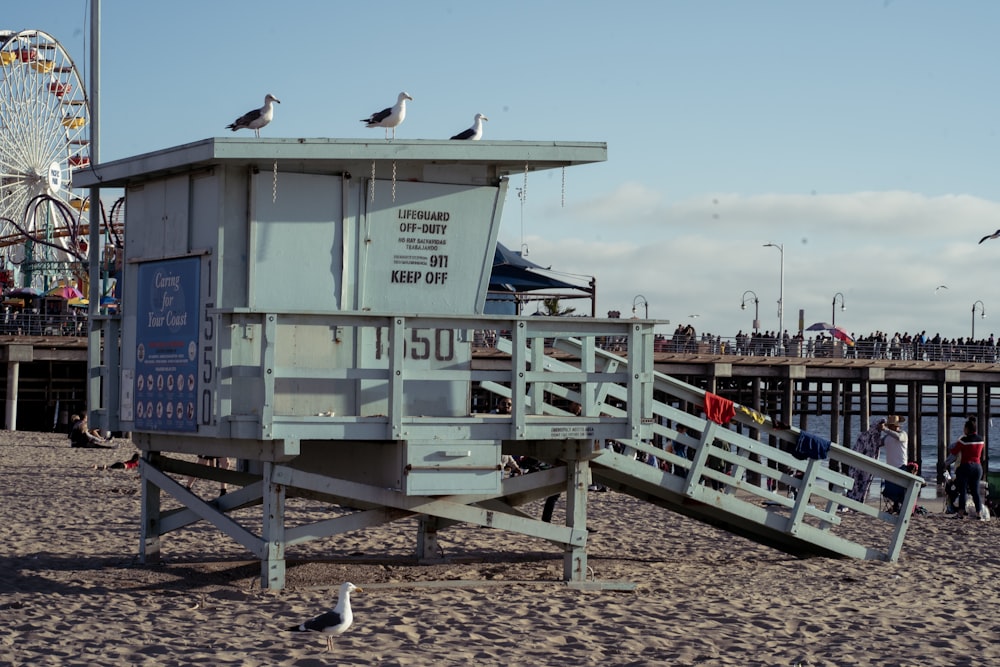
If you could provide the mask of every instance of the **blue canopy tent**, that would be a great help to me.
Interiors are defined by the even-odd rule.
[[[550,270],[526,259],[519,253],[510,250],[498,242],[496,248],[485,310],[486,314],[519,314],[523,301],[548,299],[552,298],[565,299],[590,298],[592,303],[591,315],[594,316],[595,300],[594,278],[587,286],[576,285],[542,273]]]

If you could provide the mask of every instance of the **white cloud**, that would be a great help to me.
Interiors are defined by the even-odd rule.
[[[533,260],[565,272],[597,276],[599,315],[615,309],[629,314],[637,294],[647,299],[651,317],[678,323],[697,312],[699,329],[728,336],[749,328],[753,315],[739,308],[745,290],[758,294],[763,329],[776,329],[781,253],[762,245],[769,242],[784,244],[784,327],[797,330],[799,309],[805,309],[805,324],[830,319],[834,294],[844,294],[845,312],[837,305],[836,321],[857,333],[934,330],[949,338],[969,336],[971,304],[982,299],[988,319],[976,321],[977,339],[992,332],[990,313],[995,308],[1000,321],[1000,300],[990,301],[990,289],[1000,271],[1000,240],[977,245],[980,237],[1000,227],[1000,204],[969,195],[925,196],[904,191],[746,196],[718,193],[671,203],[651,187],[629,182],[608,193],[544,213],[545,221],[533,221],[525,238]],[[949,287],[935,295],[934,288],[943,283]]]

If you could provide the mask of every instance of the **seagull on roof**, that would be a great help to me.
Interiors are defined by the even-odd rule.
[[[1000,238],[1000,229],[992,234],[982,237],[978,243],[981,244],[985,241],[991,239],[995,239]]]
[[[256,137],[260,137],[259,130],[271,122],[274,113],[273,102],[281,103],[276,97],[269,93],[264,97],[264,106],[258,109],[251,110],[226,127],[234,132],[240,129],[249,129],[254,130]]]
[[[449,138],[452,140],[471,140],[475,141],[481,139],[483,132],[482,122],[490,120],[482,113],[477,113],[474,119],[474,124],[469,128]]]
[[[301,624],[291,627],[288,631],[299,632],[313,631],[325,634],[327,641],[327,652],[333,652],[333,638],[339,636],[349,628],[354,620],[350,602],[350,593],[364,591],[348,581],[340,585],[338,601],[334,609],[319,615]]]
[[[370,117],[361,120],[368,128],[381,127],[386,128],[386,139],[389,140],[389,128],[392,128],[392,137],[394,140],[395,132],[395,128],[402,123],[405,118],[406,112],[406,100],[412,101],[413,99],[407,92],[400,92],[394,105],[372,114]]]

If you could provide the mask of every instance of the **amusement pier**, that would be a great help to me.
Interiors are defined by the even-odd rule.
[[[895,414],[907,416],[910,459],[920,463],[924,478],[941,482],[946,449],[960,434],[948,432],[950,420],[976,415],[981,424],[1000,414],[1000,365],[983,361],[933,361],[918,359],[855,358],[837,343],[836,353],[817,357],[723,353],[703,345],[690,350],[663,350],[669,345],[654,345],[654,370],[722,396],[805,431],[821,416],[829,426],[831,440],[849,445],[858,434],[851,430],[878,417]],[[47,335],[20,335],[14,331],[0,337],[0,353],[8,368],[2,379],[5,428],[29,430],[66,429],[69,414],[85,408],[86,384],[86,339],[77,327],[53,327],[50,321]],[[472,349],[473,367],[485,370],[509,370],[510,356],[488,344],[486,335],[474,338]],[[496,397],[477,386],[473,388],[472,411],[490,412]],[[936,442],[925,442],[920,424],[928,417],[937,420],[939,437]],[[924,470],[921,452],[930,445],[937,449],[936,469]],[[621,350],[619,341],[605,340],[598,344],[609,351]]]

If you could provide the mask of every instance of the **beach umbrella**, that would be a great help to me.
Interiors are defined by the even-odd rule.
[[[826,331],[834,338],[841,341],[850,346],[856,344],[853,338],[847,331],[841,327],[823,322],[818,322],[806,328],[809,331]]]
[[[89,299],[82,297],[74,297],[76,298],[69,299],[67,303],[71,307],[85,307],[89,306]]]
[[[53,288],[46,292],[46,296],[50,296],[57,297],[69,300],[83,297],[83,293],[75,287],[67,285],[60,285]]]
[[[833,337],[843,342],[852,347],[855,343],[853,338],[846,330],[838,326],[830,328],[829,331]]]

